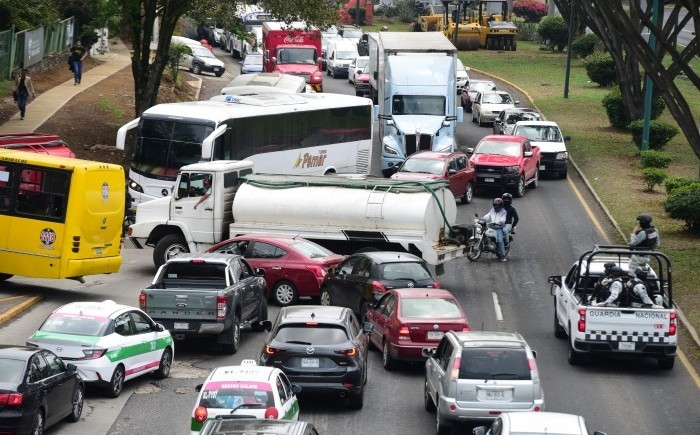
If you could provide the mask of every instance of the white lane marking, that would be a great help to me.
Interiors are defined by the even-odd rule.
[[[503,317],[498,298],[498,295],[494,292],[492,292],[492,295],[494,303],[494,307],[496,315],[497,320],[502,321],[503,321]]]

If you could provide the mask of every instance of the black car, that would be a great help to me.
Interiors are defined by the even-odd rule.
[[[0,433],[43,433],[44,429],[64,419],[76,423],[81,417],[84,400],[84,384],[77,371],[77,366],[65,363],[51,351],[35,347],[0,345]]]
[[[340,307],[301,305],[282,308],[277,317],[263,346],[260,358],[260,364],[279,368],[286,374],[290,382],[301,387],[303,394],[330,394],[349,399],[349,406],[357,410],[363,407],[364,386],[367,381],[367,358],[369,338],[368,333],[373,329],[370,323],[361,324],[352,310]]]
[[[213,419],[207,420],[200,432],[200,435],[249,435],[254,434],[277,435],[320,435],[311,423],[302,421],[238,418],[234,416],[220,416]]]
[[[539,121],[543,120],[542,116],[537,110],[529,108],[521,108],[517,107],[503,110],[495,120],[492,126],[493,130],[493,134],[497,134],[510,135],[516,122],[521,121]]]
[[[402,252],[366,252],[351,255],[335,267],[331,269],[321,285],[321,291],[320,295],[321,305],[330,305],[347,307],[353,309],[357,314],[364,316],[367,307],[376,302],[388,290],[395,288],[405,288],[409,287],[424,288],[440,288],[439,282],[430,270],[426,262],[417,256]]]

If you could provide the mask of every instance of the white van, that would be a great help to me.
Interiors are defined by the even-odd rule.
[[[274,92],[291,93],[305,93],[309,92],[310,86],[308,86],[304,77],[286,74],[276,73],[254,73],[252,74],[242,74],[236,77],[226,86],[221,91],[221,95],[249,95],[253,94]],[[211,98],[221,100],[218,97]]]
[[[358,57],[357,45],[348,39],[340,38],[330,42],[326,54],[327,74],[335,78],[339,75],[347,77],[348,75],[348,69],[352,60]]]

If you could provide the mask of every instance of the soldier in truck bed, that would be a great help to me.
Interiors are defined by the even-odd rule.
[[[630,238],[629,246],[640,250],[653,251],[658,248],[660,239],[658,230],[651,224],[652,220],[651,215],[643,214],[637,217],[638,224],[632,231]],[[649,260],[648,256],[644,255],[638,255],[634,254],[629,257],[628,269],[633,277],[635,272],[640,267],[647,265]]]

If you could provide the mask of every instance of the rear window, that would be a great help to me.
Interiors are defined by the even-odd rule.
[[[335,255],[333,252],[315,243],[308,241],[297,241],[291,244],[292,247],[308,258],[323,258]]]
[[[421,280],[431,279],[431,275],[425,265],[419,262],[397,262],[395,263],[386,263],[381,266],[381,273],[382,279],[389,280],[400,280],[404,279]]]
[[[461,318],[462,315],[454,300],[449,299],[423,298],[408,299],[402,298],[401,303],[400,312],[402,317],[413,318]]]
[[[459,379],[524,380],[530,380],[531,376],[526,351],[522,349],[484,348],[476,349],[463,349],[462,354],[459,371]]]
[[[341,344],[347,342],[349,338],[344,328],[333,325],[316,325],[314,326],[303,324],[301,325],[282,325],[278,331],[275,339],[284,343],[295,343],[302,344],[309,343],[315,345],[330,345]]]
[[[0,359],[0,383],[18,384],[21,382],[26,364],[26,361],[12,359]]]
[[[257,382],[230,381],[232,382],[211,382],[205,385],[200,401],[199,405],[208,408],[230,409],[237,408],[266,408],[274,405],[274,398],[269,384],[265,384]]]
[[[102,336],[109,325],[110,319],[105,317],[101,317],[77,314],[59,313],[52,313],[38,330],[42,332],[68,334],[73,335],[96,336]]]
[[[182,279],[205,280],[226,279],[226,265],[221,263],[208,263],[173,262],[166,266],[164,277],[170,279]]]

